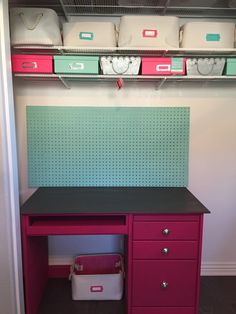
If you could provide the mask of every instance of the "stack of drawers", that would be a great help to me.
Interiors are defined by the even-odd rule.
[[[197,314],[199,275],[199,271],[200,233],[200,215],[134,215],[133,228],[133,246],[132,269],[132,301],[131,299],[132,314]]]

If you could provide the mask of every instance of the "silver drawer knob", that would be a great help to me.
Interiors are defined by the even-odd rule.
[[[169,235],[170,232],[169,229],[166,228],[162,230],[162,234],[166,236]]]
[[[169,282],[164,281],[161,283],[161,287],[164,289],[167,289],[169,284],[167,283]]]
[[[167,255],[169,253],[169,249],[167,248],[163,248],[162,250],[162,254],[165,255]]]

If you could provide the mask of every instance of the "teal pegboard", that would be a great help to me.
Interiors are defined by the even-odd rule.
[[[28,166],[29,186],[33,187],[44,186],[187,186],[188,174],[189,113],[189,108],[183,107],[133,108],[127,107],[118,108],[104,107],[81,107],[27,106],[27,115],[28,157]]]

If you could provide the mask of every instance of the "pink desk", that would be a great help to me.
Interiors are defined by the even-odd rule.
[[[125,235],[125,254],[126,268],[125,293],[124,297],[125,303],[124,313],[131,314],[198,314],[202,235],[203,214],[210,212],[185,188],[39,188],[22,207],[23,266],[24,270],[25,300],[27,314],[37,314],[49,278],[67,277],[69,273],[69,265],[48,266],[48,235],[79,235],[120,234]]]

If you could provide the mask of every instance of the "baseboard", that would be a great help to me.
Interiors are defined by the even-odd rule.
[[[236,276],[236,263],[234,262],[221,262],[223,263],[215,262],[206,262],[201,264],[201,276]]]

